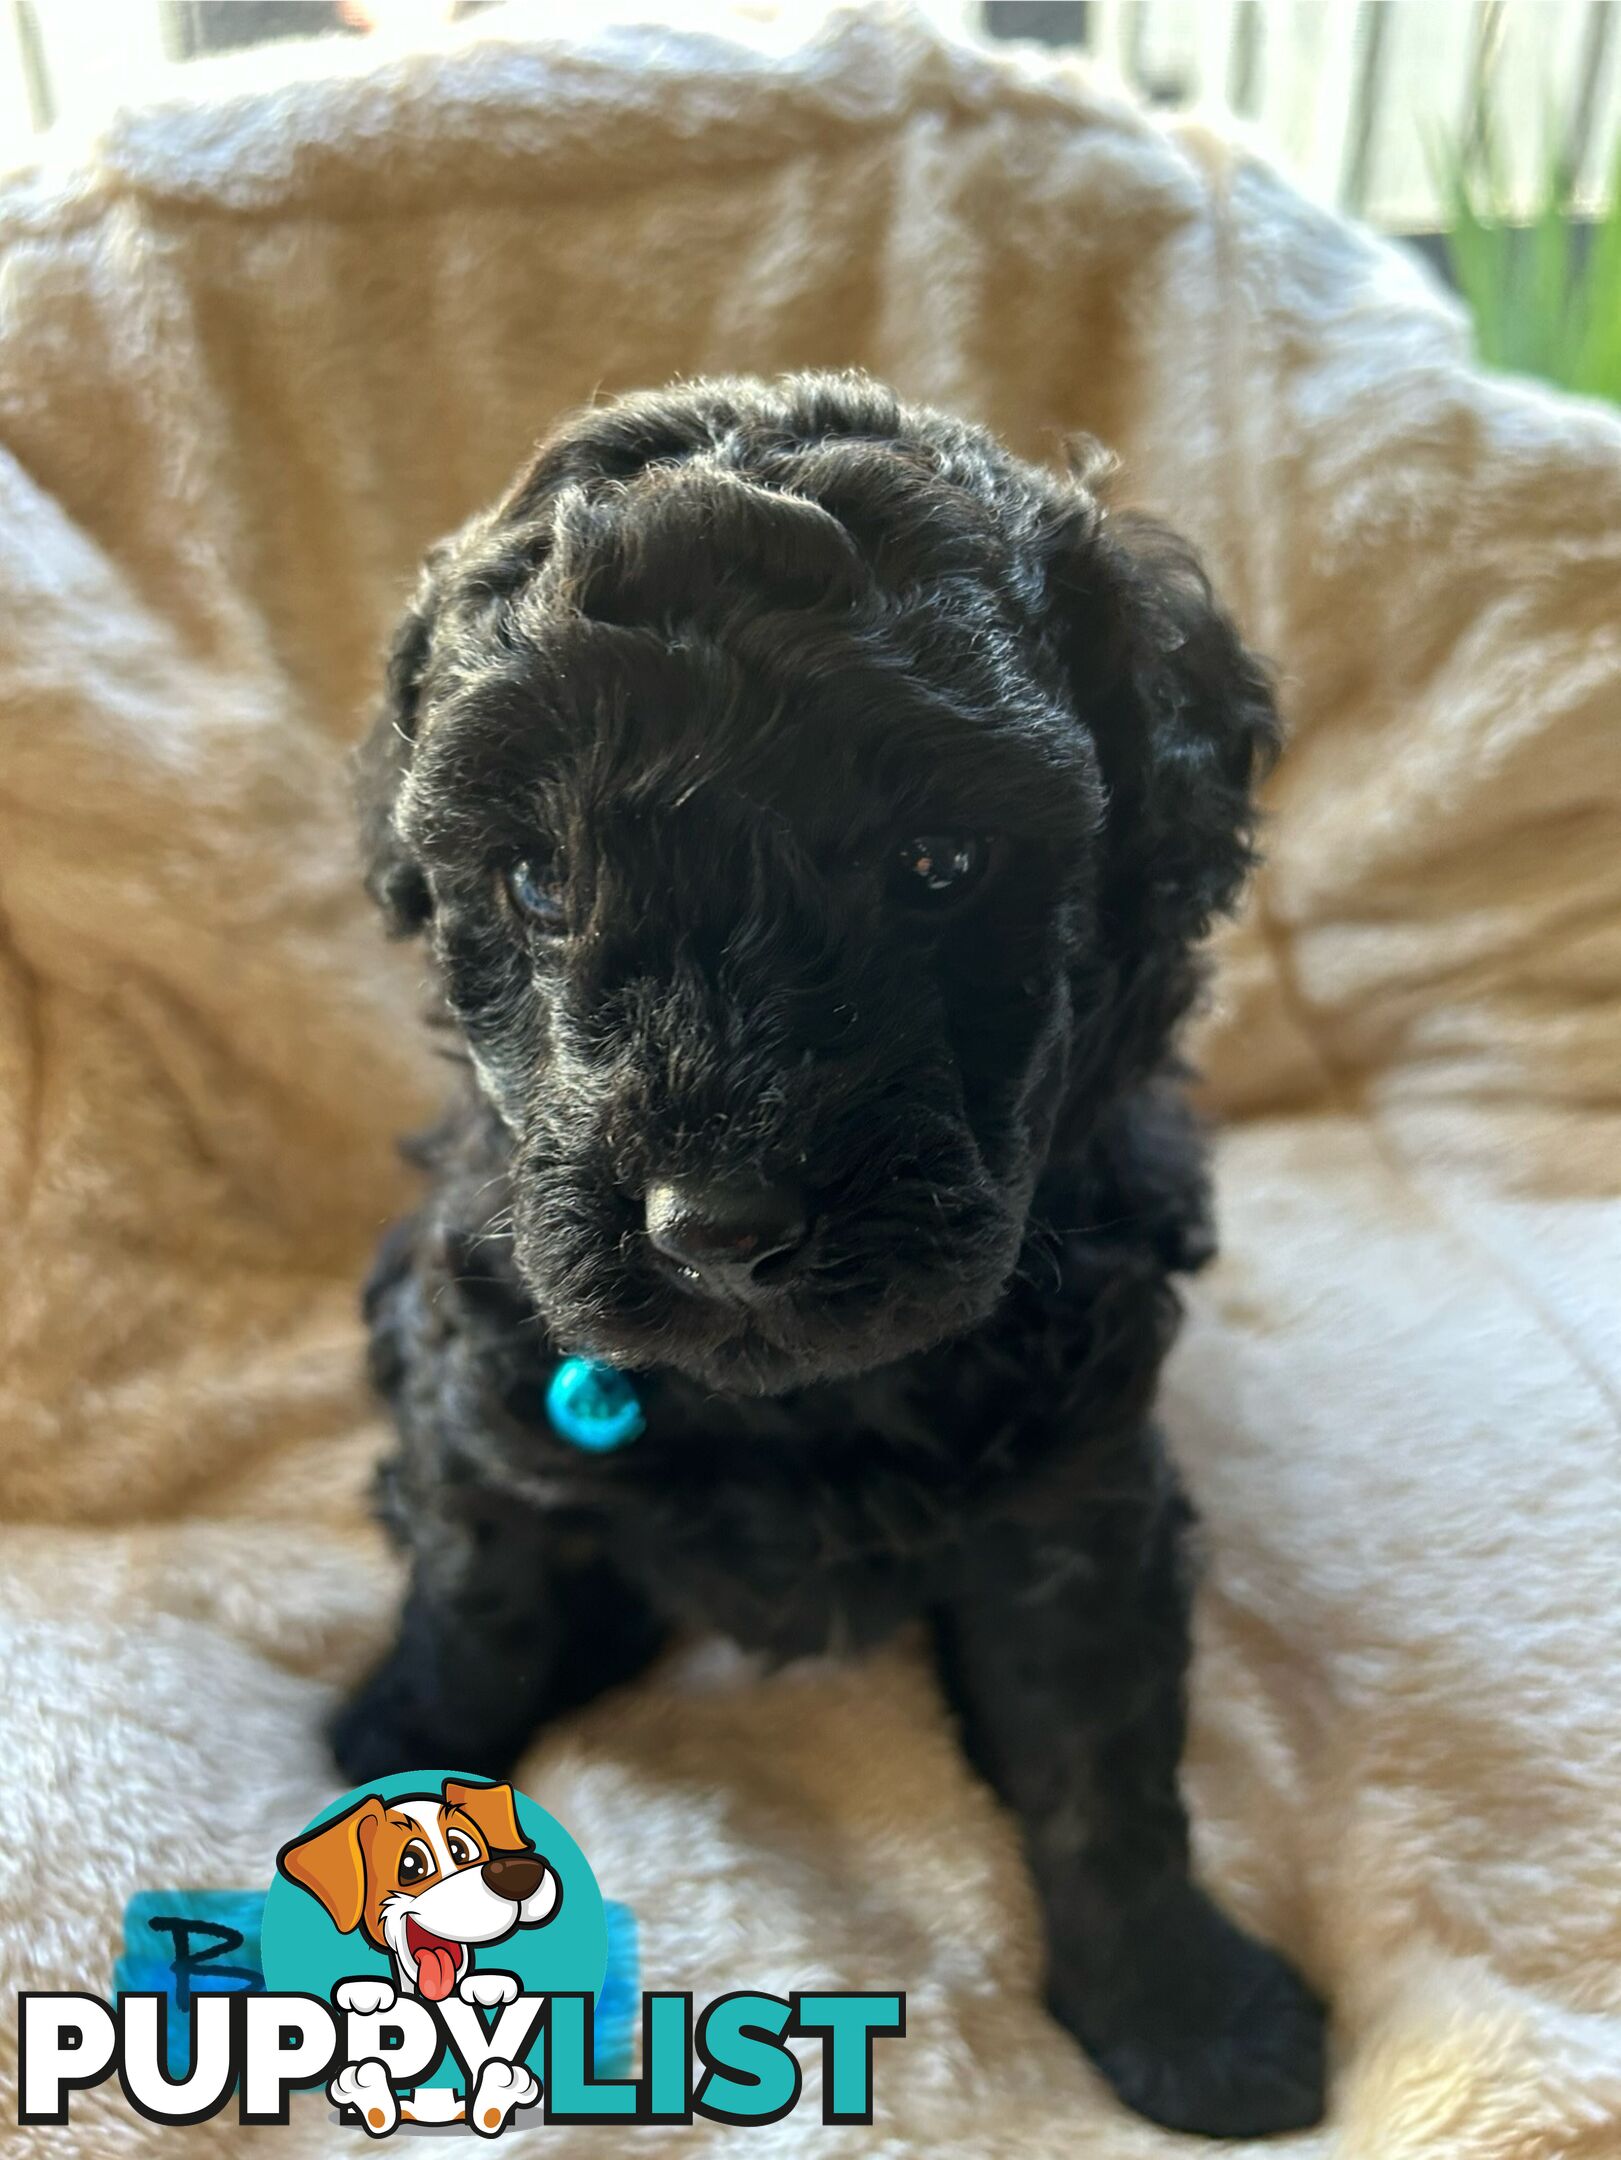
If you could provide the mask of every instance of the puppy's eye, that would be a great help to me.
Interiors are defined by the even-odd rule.
[[[510,866],[504,874],[505,890],[515,911],[530,927],[548,935],[559,935],[566,926],[565,896],[563,883],[555,868],[525,859]]]
[[[467,1867],[482,1857],[479,1849],[472,1839],[459,1831],[453,1830],[446,1833],[446,1847],[452,1862],[458,1867]]]
[[[988,842],[981,837],[954,833],[933,833],[909,837],[897,850],[892,862],[891,889],[902,903],[920,910],[941,909],[967,896],[984,875],[990,852]]]
[[[424,1880],[437,1871],[432,1856],[427,1847],[419,1840],[412,1840],[403,1850],[398,1865],[398,1877],[401,1885],[411,1885]]]

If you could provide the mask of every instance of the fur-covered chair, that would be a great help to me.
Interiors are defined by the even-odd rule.
[[[1124,494],[1192,533],[1252,640],[1277,661],[1293,742],[1272,789],[1266,867],[1223,959],[1200,1049],[1221,1143],[1224,1258],[1197,1286],[1166,1413],[1209,1533],[1189,1781],[1207,1877],[1335,2003],[1334,2116],[1299,2149],[1401,2160],[1613,2153],[1621,2143],[1621,1447],[1621,882],[1621,427],[1614,415],[1473,372],[1459,315],[1403,256],[1308,206],[1262,164],[1196,128],[1163,129],[1079,73],[947,48],[910,20],[849,15],[802,48],[617,32],[588,49],[476,38],[392,63],[339,47],[205,72],[186,101],[126,117],[77,168],[22,176],[0,199],[0,1308],[2,1988],[106,1986],[124,1898],[141,1885],[266,1882],[275,1850],[336,1788],[320,1734],[333,1700],[383,1643],[395,1587],[363,1500],[380,1424],[363,1388],[355,1286],[378,1227],[411,1190],[392,1146],[438,1093],[416,1022],[419,962],[384,945],[359,886],[343,770],[421,546],[490,496],[555,411],[592,393],[693,372],[857,363],[1044,456],[1085,428],[1120,452]],[[1037,2001],[1032,1915],[1010,1828],[961,1766],[920,1656],[762,1677],[699,1644],[537,1748],[523,1774],[639,1916],[648,1986],[905,1986],[910,2034],[882,2054],[873,2131],[788,2120],[783,2150],[1125,2155],[1182,2149],[1122,2111]],[[104,2087],[43,2150],[162,2151],[165,2137]],[[350,2149],[312,2103],[300,2150]]]

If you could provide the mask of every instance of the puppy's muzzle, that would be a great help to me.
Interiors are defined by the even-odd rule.
[[[749,1302],[769,1293],[782,1278],[805,1241],[808,1227],[803,1194],[794,1186],[732,1179],[657,1181],[646,1192],[645,1213],[648,1236],[655,1249],[700,1285]]]
[[[540,1886],[546,1872],[543,1863],[534,1856],[525,1854],[498,1854],[485,1861],[480,1871],[485,1884],[495,1895],[515,1904],[523,1904]]]

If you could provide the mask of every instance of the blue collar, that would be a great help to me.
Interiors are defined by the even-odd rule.
[[[556,1433],[571,1445],[592,1453],[613,1451],[634,1441],[646,1428],[646,1417],[632,1382],[626,1374],[609,1364],[573,1355],[560,1363],[546,1391],[546,1412]]]

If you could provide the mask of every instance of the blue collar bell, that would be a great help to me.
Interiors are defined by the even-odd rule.
[[[549,1421],[559,1437],[576,1447],[594,1453],[613,1451],[634,1441],[645,1429],[646,1417],[630,1378],[618,1369],[595,1359],[572,1356],[560,1363],[548,1387],[545,1404]]]

